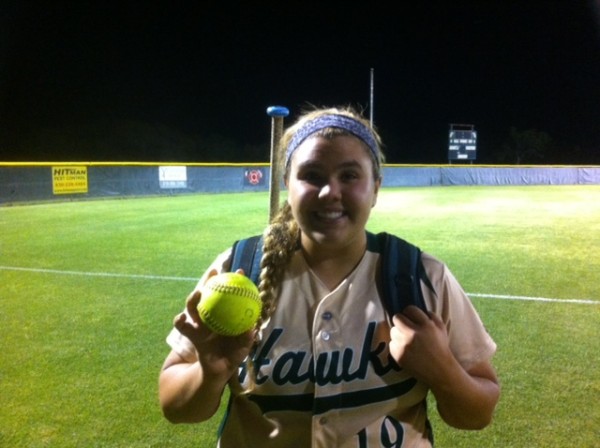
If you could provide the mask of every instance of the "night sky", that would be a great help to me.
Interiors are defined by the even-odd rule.
[[[448,128],[451,123],[473,124],[478,132],[478,163],[492,163],[510,128],[544,131],[553,139],[553,150],[535,163],[600,163],[600,0],[504,0],[395,2],[393,8],[380,2],[318,1],[212,2],[10,1],[0,5],[0,161],[73,160],[102,161],[133,160],[202,162],[227,157],[245,161],[250,156],[268,162],[271,124],[265,108],[275,104],[290,108],[289,124],[305,104],[362,106],[369,117],[371,68],[373,72],[373,120],[383,137],[389,163],[447,163]],[[214,142],[237,148],[235,155],[219,154]]]

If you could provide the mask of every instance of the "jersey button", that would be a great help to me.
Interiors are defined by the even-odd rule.
[[[329,340],[331,336],[329,332],[325,331],[324,330],[321,334],[321,338],[325,341],[327,341]]]
[[[327,417],[321,417],[319,421],[319,422],[321,425],[325,425],[329,422],[328,421]]]
[[[327,311],[322,314],[322,318],[327,321],[331,320],[333,316],[331,312]]]

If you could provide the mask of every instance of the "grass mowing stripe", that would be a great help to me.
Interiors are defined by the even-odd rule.
[[[180,281],[197,281],[197,278],[189,277],[162,276],[158,275],[132,274],[126,274],[103,272],[93,272],[67,271],[51,269],[37,268],[29,268],[5,266],[0,266],[0,270],[5,270],[22,271],[38,273],[48,273],[64,275],[99,276],[100,277],[110,277],[131,278],[157,280]],[[500,299],[536,301],[547,302],[570,303],[587,304],[600,305],[600,301],[577,299],[564,299],[537,297],[518,296],[476,293],[467,293],[467,295],[473,297]]]

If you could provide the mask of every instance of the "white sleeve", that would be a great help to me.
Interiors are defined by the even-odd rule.
[[[426,302],[429,310],[439,315],[446,324],[451,349],[460,364],[466,369],[481,361],[489,361],[496,352],[496,344],[489,334],[471,301],[455,277],[446,265],[428,254],[423,254],[423,261],[425,269],[435,290],[435,295],[426,287],[423,288]]]

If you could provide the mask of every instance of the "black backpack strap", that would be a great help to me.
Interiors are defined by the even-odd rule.
[[[424,280],[427,285],[431,285],[426,276],[421,260],[421,250],[416,246],[400,238],[381,231],[377,236],[382,253],[382,267],[381,274],[383,293],[383,299],[391,317],[402,311],[407,305],[417,305],[421,310],[427,311],[420,284],[420,280]]]
[[[427,309],[420,284],[422,280],[429,289],[435,293],[434,289],[425,271],[421,258],[421,250],[416,246],[394,235],[383,232],[375,235],[378,240],[382,255],[381,272],[381,280],[383,291],[383,300],[390,317],[400,312],[407,306],[413,304],[427,313]],[[433,431],[429,418],[426,422],[430,443],[434,446],[434,438]],[[425,398],[423,406],[427,407],[427,402]]]
[[[235,241],[232,247],[230,272],[234,272],[238,269],[243,269],[246,276],[252,280],[258,286],[260,271],[260,262],[262,258],[263,239],[261,235],[255,235],[248,238]],[[228,419],[235,394],[233,393],[232,382],[238,382],[237,377],[230,378],[229,387],[231,392],[229,396],[227,408],[224,414],[217,432],[219,438],[223,431],[225,423]],[[245,365],[245,361],[240,365]]]
[[[255,284],[258,284],[260,272],[260,262],[262,258],[262,245],[263,247],[262,235],[256,235],[248,238],[239,240],[234,243],[232,247],[232,261],[230,271],[234,272],[238,269],[243,269],[246,276],[250,278]]]

